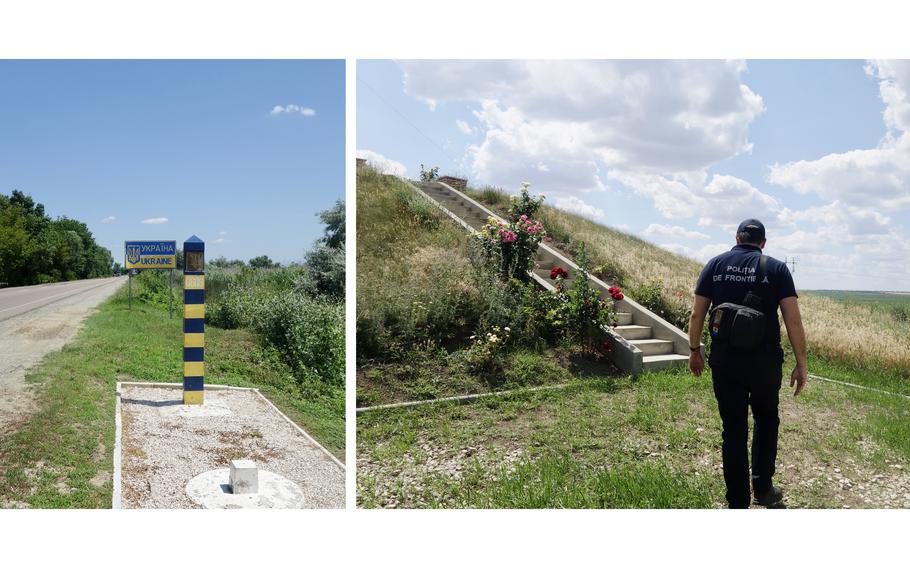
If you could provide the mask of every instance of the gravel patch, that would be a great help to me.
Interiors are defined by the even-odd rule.
[[[186,484],[195,476],[210,470],[227,467],[231,459],[253,459],[260,469],[281,475],[296,483],[304,494],[304,508],[344,508],[344,471],[333,459],[290,424],[253,390],[206,390],[205,404],[198,413],[181,404],[181,389],[152,386],[121,385],[122,437],[122,507],[127,508],[199,508],[185,493]]]
[[[449,482],[461,482],[469,471],[476,472],[478,468],[486,472],[488,479],[492,480],[505,473],[511,473],[515,467],[525,456],[524,450],[518,447],[507,446],[502,448],[475,444],[456,449],[442,448],[428,441],[416,442],[414,449],[396,460],[378,459],[365,452],[359,452],[357,462],[358,494],[364,492],[366,482],[371,488],[373,506],[385,508],[426,508],[429,504],[427,491],[433,492],[434,480],[445,480]],[[434,503],[447,507],[457,507],[458,503],[450,494],[432,495]]]

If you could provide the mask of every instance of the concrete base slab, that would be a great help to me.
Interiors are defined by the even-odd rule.
[[[213,506],[290,506],[312,508],[344,508],[344,466],[256,390],[210,384],[206,385],[205,403],[200,406],[184,406],[181,400],[182,384],[122,382],[117,384],[117,407],[114,476],[113,506],[127,508],[191,509],[207,506],[191,498],[187,491],[188,482],[203,473],[222,468],[223,476],[212,486],[232,501]],[[297,489],[273,490],[266,488],[266,473],[259,477],[260,496],[239,501],[229,488],[219,487],[231,483],[229,465],[236,460],[252,460],[259,470],[281,475],[295,484]],[[272,495],[286,495],[285,500]]]
[[[178,416],[184,418],[229,416],[234,414],[225,401],[216,399],[213,400],[209,399],[204,404],[196,405],[188,405],[183,403],[182,400],[175,400],[171,405],[169,400],[167,404],[161,404],[158,410],[162,416],[169,417]]]
[[[258,470],[258,482],[259,492],[254,494],[232,494],[230,487],[230,468],[221,468],[203,473],[190,480],[186,487],[186,493],[193,502],[207,509],[246,509],[305,508],[303,492],[295,483],[280,475],[264,470]]]

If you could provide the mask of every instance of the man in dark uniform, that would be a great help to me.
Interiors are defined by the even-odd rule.
[[[698,377],[705,367],[699,343],[709,306],[716,307],[726,302],[743,305],[748,291],[761,297],[760,305],[753,305],[765,315],[765,325],[759,346],[753,349],[738,348],[720,341],[713,341],[709,359],[713,377],[713,385],[723,426],[722,458],[727,500],[731,508],[749,508],[753,493],[757,504],[773,507],[783,501],[783,492],[771,483],[776,459],[779,423],[778,406],[782,375],[783,354],[777,310],[779,305],[796,360],[796,367],[790,376],[790,387],[795,386],[794,396],[801,392],[808,378],[805,334],[802,324],[793,280],[786,264],[767,256],[763,275],[759,262],[766,243],[764,226],[759,220],[749,219],[740,224],[736,236],[736,246],[706,263],[696,286],[694,305],[689,324],[690,371]],[[748,439],[748,410],[751,405],[754,422],[752,450],[751,491],[750,486]]]

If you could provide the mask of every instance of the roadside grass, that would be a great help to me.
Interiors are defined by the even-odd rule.
[[[178,312],[169,320],[167,309],[134,301],[132,311],[128,310],[125,287],[90,316],[75,340],[58,352],[50,354],[28,374],[27,380],[36,385],[37,411],[16,427],[14,434],[0,441],[0,503],[4,506],[27,506],[37,508],[109,508],[111,504],[111,481],[116,381],[180,382],[182,378],[182,320]],[[344,457],[344,419],[331,404],[303,396],[292,374],[277,354],[261,349],[252,334],[243,330],[224,330],[212,327],[206,329],[207,383],[259,388],[268,398],[343,461]]]
[[[484,399],[469,405],[439,404],[423,407],[369,412],[358,416],[358,502],[361,507],[480,507],[488,508],[627,507],[723,507],[724,491],[720,458],[720,426],[709,373],[698,379],[682,370],[644,374],[636,379],[620,377],[576,381],[566,389]],[[910,465],[910,401],[814,380],[799,398],[794,398],[786,380],[781,391],[782,422],[777,478],[786,490],[790,507],[823,508],[889,506],[887,484],[879,492],[881,479],[893,480]],[[862,490],[845,491],[841,479],[870,484]]]

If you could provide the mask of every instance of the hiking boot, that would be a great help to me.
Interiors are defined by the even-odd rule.
[[[755,493],[755,503],[762,506],[771,508],[780,505],[783,500],[783,492],[779,487],[772,485],[770,489],[761,493]]]

